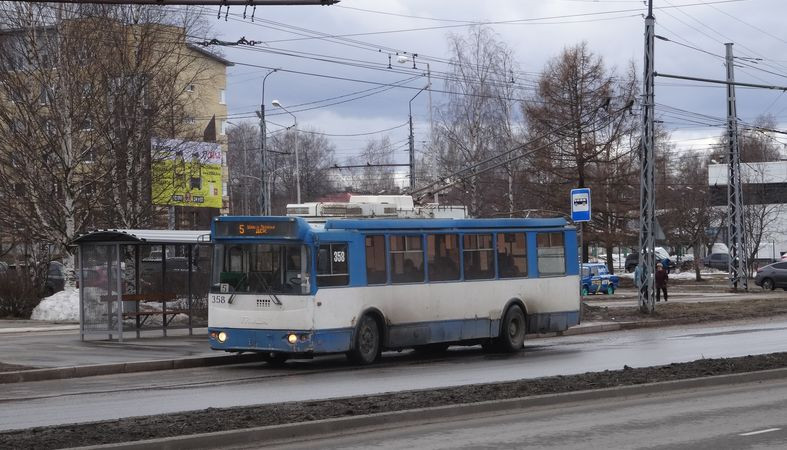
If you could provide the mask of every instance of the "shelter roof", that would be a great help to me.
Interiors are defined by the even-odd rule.
[[[146,230],[124,229],[106,229],[104,230],[95,230],[82,234],[73,240],[71,244],[98,243],[134,243],[157,244],[189,244],[208,243],[210,240],[210,230]]]

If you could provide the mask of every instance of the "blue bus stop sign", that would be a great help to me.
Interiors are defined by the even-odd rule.
[[[573,222],[586,222],[591,220],[591,202],[590,189],[588,188],[571,189],[571,217]]]

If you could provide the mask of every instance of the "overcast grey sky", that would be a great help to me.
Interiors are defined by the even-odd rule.
[[[232,123],[252,119],[260,104],[261,81],[267,70],[258,66],[282,68],[268,78],[265,94],[270,131],[292,124],[292,118],[269,105],[276,98],[297,115],[299,125],[321,130],[335,143],[340,161],[362,148],[367,140],[387,135],[397,146],[397,161],[406,162],[408,101],[425,83],[426,59],[434,76],[433,90],[443,88],[438,74],[448,71],[447,37],[451,33],[466,33],[469,23],[486,22],[513,51],[520,71],[514,75],[523,99],[532,94],[532,86],[547,60],[557,55],[564,47],[587,41],[591,50],[604,58],[607,66],[623,71],[632,60],[641,78],[646,1],[638,0],[345,0],[334,6],[258,7],[252,24],[250,7],[244,20],[242,7],[232,7],[227,21],[216,18],[217,8],[205,10],[218,37],[232,42],[241,38],[261,42],[254,47],[224,47],[224,55],[236,64],[229,72],[227,97]],[[657,72],[721,79],[726,75],[723,63],[724,42],[733,42],[736,55],[759,59],[740,60],[736,72],[737,81],[787,86],[787,35],[783,19],[787,16],[787,0],[655,0],[656,33],[673,41],[656,40],[656,68]],[[673,139],[683,148],[703,149],[721,133],[726,111],[724,86],[663,79],[656,79],[657,114],[673,132]],[[782,129],[787,121],[787,95],[779,91],[738,88],[738,116],[747,123],[764,113],[773,113]],[[428,96],[424,92],[412,103],[417,141],[428,133]],[[398,64],[394,54],[392,68],[388,70],[388,55],[396,51],[419,54],[416,63]],[[713,117],[703,117],[677,112],[667,107],[678,108]],[[409,79],[404,88],[380,86]],[[445,99],[435,91],[432,96],[435,106]]]

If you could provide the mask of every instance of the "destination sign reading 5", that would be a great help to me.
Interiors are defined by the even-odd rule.
[[[215,231],[217,236],[234,237],[232,236],[253,237],[278,237],[293,238],[297,237],[296,222],[281,222],[277,221],[263,222],[240,221],[238,222],[221,221],[216,223]]]

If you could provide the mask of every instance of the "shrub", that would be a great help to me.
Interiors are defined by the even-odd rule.
[[[0,317],[23,318],[29,318],[35,306],[39,303],[40,299],[39,294],[40,288],[28,274],[23,271],[10,270],[4,273],[0,273]]]

